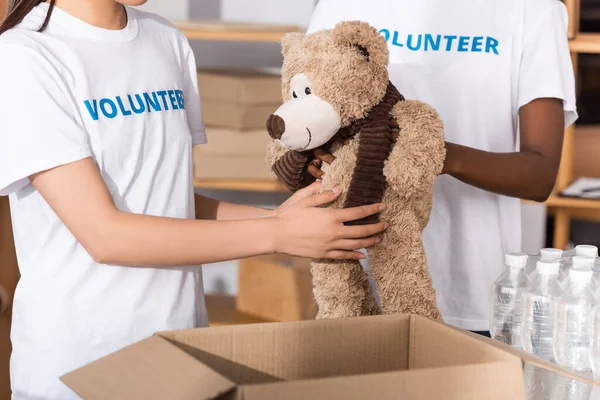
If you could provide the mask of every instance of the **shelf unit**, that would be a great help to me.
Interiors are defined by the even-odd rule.
[[[219,21],[200,20],[194,21],[178,21],[174,22],[177,28],[181,30],[189,40],[237,41],[242,42],[274,42],[279,43],[285,34],[291,32],[298,32],[302,31],[299,27],[290,25],[253,24],[251,23],[239,23]]]
[[[228,42],[233,41],[246,42],[279,43],[285,34],[292,32],[304,32],[301,28],[291,25],[258,24],[217,21],[174,21],[175,26],[182,31],[189,40],[221,41]],[[216,179],[196,179],[194,183],[196,189],[259,192],[284,193],[288,190],[276,179],[251,180],[235,179],[230,180]]]
[[[225,180],[195,179],[194,183],[195,189],[221,190],[238,191],[263,192],[279,193],[280,192],[287,192],[286,187],[276,179],[252,180]]]
[[[546,203],[549,213],[554,216],[554,228],[553,247],[564,249],[568,246],[570,237],[570,225],[573,218],[595,221],[600,221],[600,200],[565,198],[557,195],[576,179],[574,167],[575,137],[579,128],[573,125],[565,129],[565,134],[560,167],[554,191]],[[586,33],[580,32],[581,0],[564,0],[569,14],[569,26],[568,31],[570,48],[574,71],[577,77],[579,54],[600,54],[600,33]]]

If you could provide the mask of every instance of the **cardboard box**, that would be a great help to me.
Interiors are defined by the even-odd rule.
[[[231,102],[226,102],[211,100],[203,100],[202,103],[204,123],[208,126],[231,128],[239,130],[255,129],[262,128],[266,133],[266,122],[269,116],[278,109],[278,104],[258,105],[243,105]]]
[[[236,310],[269,321],[274,321],[278,322],[308,320],[315,318],[318,310],[313,295],[312,276],[310,272],[310,261],[305,259],[283,256],[266,256],[241,260],[239,264],[238,291],[236,299]]]
[[[211,126],[231,128],[242,130],[249,129],[265,128],[268,116],[276,110],[282,103],[281,85],[281,76],[257,70],[223,69],[219,70],[198,70],[198,82],[202,103],[204,120],[207,126]]]
[[[273,179],[274,175],[267,166],[266,159],[266,152],[270,137],[264,129],[241,132],[229,129],[207,128],[207,144],[194,147],[194,178],[199,179]]]
[[[175,400],[202,399],[253,400],[290,399],[337,399],[492,400],[526,400],[523,366],[560,372],[563,376],[577,377],[548,363],[498,342],[461,331],[421,317],[400,315],[244,325],[164,332],[136,343],[63,376],[61,380],[85,400],[110,399],[166,399]]]
[[[197,75],[200,94],[203,100],[213,100],[238,104],[243,105],[263,105],[282,104],[281,76],[280,75],[259,70],[239,69],[207,69],[205,70],[199,70]]]

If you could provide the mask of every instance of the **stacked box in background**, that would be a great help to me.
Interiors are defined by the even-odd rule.
[[[239,265],[238,290],[236,301],[236,309],[243,313],[269,321],[283,322],[288,321],[310,320],[315,318],[317,313],[317,306],[313,295],[312,276],[310,270],[310,260],[286,256],[273,255],[269,256],[258,257],[241,260]]]
[[[280,75],[257,70],[227,69],[213,70],[198,70],[198,83],[202,104],[203,117],[207,128],[208,144],[198,147],[194,153],[194,174],[196,179],[230,179],[234,180],[267,179],[274,177],[267,167],[265,162],[266,148],[270,139],[265,127],[268,116],[276,110],[282,103]]]

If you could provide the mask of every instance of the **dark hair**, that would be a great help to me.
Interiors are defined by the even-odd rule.
[[[33,8],[45,1],[46,0],[9,0],[7,6],[5,19],[0,24],[0,35],[19,24]],[[46,17],[38,32],[44,31],[47,27],[56,2],[56,0],[51,0],[50,3],[48,12]]]

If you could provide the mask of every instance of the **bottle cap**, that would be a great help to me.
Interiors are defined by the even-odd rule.
[[[553,248],[546,248],[540,250],[540,260],[545,261],[553,261],[560,260],[562,257],[562,250]]]
[[[591,281],[591,280],[593,276],[593,272],[591,269],[575,268],[571,268],[569,271],[569,278],[571,281],[586,282]]]
[[[572,257],[572,260],[573,268],[577,268],[590,269],[594,267],[595,259],[591,257],[581,256],[576,255]]]
[[[510,267],[524,268],[527,265],[528,255],[523,253],[518,253],[512,252],[514,253],[509,253],[505,254],[505,264]]]
[[[560,267],[560,263],[557,261],[544,261],[542,260],[537,262],[536,266],[536,270],[538,274],[557,275],[559,272]]]
[[[598,257],[598,249],[596,246],[590,245],[579,245],[575,247],[575,254],[578,256],[583,256],[595,258]]]

